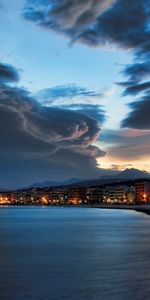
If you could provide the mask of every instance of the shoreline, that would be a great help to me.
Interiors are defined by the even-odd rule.
[[[150,215],[150,204],[144,204],[138,205],[132,204],[128,205],[124,204],[112,204],[108,205],[104,204],[96,204],[94,205],[0,205],[0,207],[6,207],[8,208],[9,206],[12,207],[47,207],[58,208],[56,207],[67,208],[72,208],[70,207],[79,208],[90,208],[107,209],[126,210],[132,210],[143,213],[149,215]]]
[[[134,205],[125,205],[119,204],[121,205],[114,204],[112,205],[97,205],[93,206],[96,208],[105,209],[113,209],[128,210],[132,210],[143,213],[149,215],[150,215],[150,204],[146,204],[136,205],[132,204]]]

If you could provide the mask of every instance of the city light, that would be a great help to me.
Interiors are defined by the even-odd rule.
[[[121,204],[128,205],[144,203],[150,203],[150,181],[148,180],[146,181],[138,181],[133,184],[132,180],[131,184],[122,183],[106,184],[105,185],[88,187],[77,186],[73,186],[49,188],[31,189],[26,189],[17,191],[9,192],[0,192],[0,205],[34,205],[71,205],[75,206],[80,205],[105,204],[111,205],[115,204],[116,205]]]

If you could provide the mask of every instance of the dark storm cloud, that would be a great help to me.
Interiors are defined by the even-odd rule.
[[[135,1],[125,0],[127,1],[121,0],[117,0],[111,9],[102,16],[102,18],[99,18],[99,22],[98,29],[101,30],[106,40],[117,43],[120,46],[124,48],[138,49],[142,49],[146,51],[146,46],[148,42],[148,38],[150,34],[148,26],[149,16],[148,6],[150,2],[149,0],[139,0]]]
[[[124,71],[124,74],[130,78],[125,82],[121,83],[118,83],[126,88],[125,89],[123,93],[123,96],[137,96],[139,97],[138,98],[134,98],[134,102],[129,103],[128,105],[131,111],[129,112],[128,116],[124,119],[122,123],[122,127],[127,127],[140,129],[144,130],[145,129],[150,129],[150,122],[149,118],[150,112],[150,81],[143,81],[146,79],[150,78],[150,63],[148,59],[141,63],[135,63],[132,65],[127,66]],[[140,99],[139,96],[141,97]]]
[[[143,97],[143,99],[130,103],[129,105],[131,109],[131,111],[128,116],[124,119],[122,123],[122,127],[128,127],[138,129],[150,129],[150,95],[146,95],[148,96]]]
[[[150,89],[150,81],[145,81],[147,82],[144,82],[137,84],[136,83],[132,85],[131,82],[129,82],[129,86],[124,90],[123,95],[124,96],[129,96],[127,95],[131,96],[129,95],[133,96],[137,95],[142,92],[146,92],[145,91]]]
[[[21,183],[32,183],[32,181],[53,179],[58,180],[72,176],[83,177],[95,177],[100,176],[100,172],[97,167],[96,158],[106,154],[93,144],[96,142],[100,132],[99,124],[97,120],[81,112],[67,109],[61,109],[54,107],[44,107],[34,99],[30,97],[28,92],[22,89],[8,86],[3,83],[0,88],[0,137],[1,141],[0,154],[0,162],[2,178],[1,179],[1,185],[5,182],[7,176],[7,182],[9,186],[17,178],[19,186]],[[24,175],[24,180],[21,179],[22,172]],[[15,168],[15,164],[20,166]]]
[[[55,0],[28,0],[26,5],[24,14],[26,18],[35,22],[43,26],[57,31],[63,33],[67,35],[73,39],[83,33],[87,28],[94,27],[95,22],[98,16],[102,14],[112,3],[114,1],[110,0],[61,0],[63,1]]]
[[[46,27],[68,35],[73,40],[78,40],[86,44],[93,46],[100,46],[109,43],[115,43],[124,48],[135,48],[138,50],[146,51],[148,52],[150,48],[149,41],[150,35],[148,23],[149,21],[149,8],[150,0],[136,0],[138,1],[122,0],[111,1],[97,0],[80,1],[78,0],[66,0],[62,1],[54,0],[45,1],[37,0],[28,0],[25,9],[25,16],[26,18]]]
[[[145,81],[145,80],[150,78],[150,65],[149,61],[144,61],[146,62],[136,63],[136,62],[132,64],[126,66],[122,73],[129,78],[128,79],[127,81],[117,83],[117,84],[126,88],[123,94],[124,96],[137,94],[142,91],[147,90],[149,87],[149,81]],[[139,58],[140,60],[140,57]]]
[[[91,0],[85,1],[65,0],[61,1],[55,0],[49,0],[45,1],[37,0],[28,0],[26,3],[25,12],[24,14],[26,18],[40,25],[68,36],[71,42],[80,42],[87,45],[97,47],[115,45],[120,48],[133,50],[132,51],[134,58],[133,64],[127,66],[124,70],[124,75],[128,76],[128,81],[121,83],[125,88],[123,95],[134,96],[141,92],[148,96],[150,85],[149,81],[145,81],[149,79],[150,71],[150,0],[138,0],[134,1],[128,0],[102,1],[97,1]],[[127,122],[128,118],[122,123],[125,125],[134,124],[139,122],[139,128],[149,127],[149,120],[145,119],[144,125],[142,127],[143,113],[143,106],[149,110],[149,102],[143,98],[140,100],[144,101],[143,105],[136,102],[130,105],[132,111],[129,115],[129,119],[134,115],[133,119],[137,116],[141,118],[135,121]],[[146,126],[146,120],[148,121]]]
[[[36,138],[44,141],[52,143],[62,142],[70,142],[71,146],[75,144],[83,146],[95,142],[98,135],[100,131],[99,125],[97,121],[85,115],[83,115],[75,111],[61,109],[57,108],[47,107],[42,106],[36,101],[28,96],[25,91],[19,89],[8,87],[2,87],[0,90],[0,101],[1,107],[6,108],[13,112],[18,113],[20,118],[22,122],[22,126],[25,131]]]
[[[150,62],[146,61],[148,62],[134,63],[130,65],[127,65],[123,72],[124,74],[125,75],[129,77],[130,78],[130,82],[137,82],[150,77]]]
[[[0,123],[0,131],[1,145],[0,149],[1,157],[5,156],[6,154],[11,155],[21,156],[22,157],[27,154],[31,155],[32,153],[45,152],[49,153],[55,151],[55,145],[49,145],[43,141],[41,141],[30,134],[25,129],[24,119],[23,114],[29,105],[24,102],[28,100],[25,91],[2,86],[4,87],[0,87],[0,116],[1,114]],[[25,105],[27,106],[25,110]]]
[[[128,66],[123,70],[123,74],[126,76],[128,76],[128,80],[127,81],[118,83],[118,85],[125,87],[125,89],[123,93],[123,96],[134,96],[139,94],[137,93],[146,92],[150,89],[150,82],[144,80],[150,78],[150,63],[147,59],[147,61],[139,63],[134,63],[130,65],[126,65]]]
[[[19,81],[19,76],[18,72],[15,68],[8,64],[6,64],[0,63],[0,83],[5,82],[5,83],[10,82],[15,82]]]

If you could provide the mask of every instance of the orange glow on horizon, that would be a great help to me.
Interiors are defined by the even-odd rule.
[[[131,160],[127,161],[123,160],[120,160],[115,157],[112,157],[108,155],[105,156],[105,157],[97,159],[98,166],[99,168],[110,169],[118,170],[122,171],[126,169],[127,168],[135,168],[140,170],[144,170],[148,172],[150,172],[150,163],[148,159],[146,161],[146,158],[140,159],[139,157],[139,160]]]

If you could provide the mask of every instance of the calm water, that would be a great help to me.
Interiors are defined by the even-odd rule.
[[[21,207],[11,207],[7,208],[0,208],[0,300],[60,300],[64,299],[75,300],[150,300],[150,216],[130,211],[105,210],[85,208],[67,208]]]

